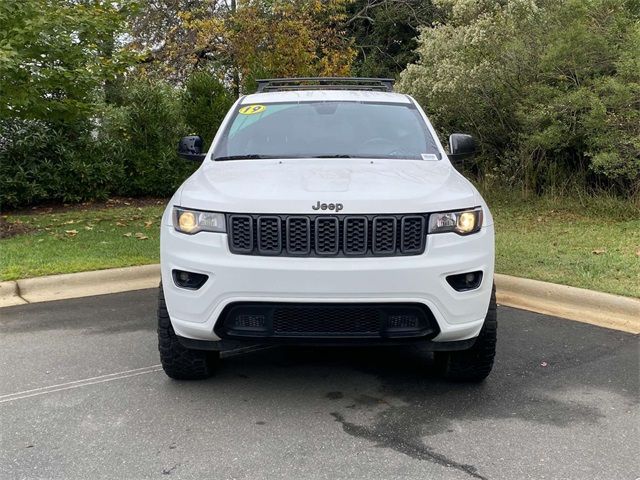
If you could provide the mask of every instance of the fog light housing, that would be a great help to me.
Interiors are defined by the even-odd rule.
[[[476,289],[480,286],[482,281],[483,275],[482,271],[474,271],[465,273],[447,276],[446,279],[450,286],[459,292],[467,291]]]
[[[204,274],[197,273],[174,269],[172,272],[174,282],[178,287],[192,290],[196,290],[202,287],[207,280],[208,276]]]

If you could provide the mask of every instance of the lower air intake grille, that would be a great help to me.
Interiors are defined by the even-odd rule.
[[[240,337],[262,338],[266,337],[277,338],[389,338],[434,336],[438,331],[437,324],[430,310],[424,305],[412,303],[408,304],[363,304],[359,303],[351,304],[240,302],[229,305],[223,310],[215,331],[221,338]]]
[[[294,334],[298,333],[309,334],[324,334],[328,333],[341,334],[370,334],[379,332],[381,328],[381,320],[380,312],[370,308],[346,307],[335,308],[319,307],[287,307],[275,309],[273,316],[273,334]]]

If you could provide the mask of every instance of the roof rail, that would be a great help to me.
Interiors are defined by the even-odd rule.
[[[359,90],[382,91],[392,92],[395,80],[390,78],[370,78],[348,77],[300,77],[294,78],[258,79],[257,82],[258,85],[256,93],[280,91],[303,90]]]

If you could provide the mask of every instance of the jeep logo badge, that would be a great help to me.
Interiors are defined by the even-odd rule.
[[[339,203],[329,203],[329,204],[318,201],[316,205],[312,205],[312,209],[317,210],[335,210],[335,212],[340,212],[343,208],[343,204]]]

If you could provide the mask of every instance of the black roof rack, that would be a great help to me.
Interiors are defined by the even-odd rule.
[[[296,78],[257,79],[258,87],[256,93],[280,91],[303,90],[358,90],[381,91],[392,92],[395,79],[385,78],[369,78],[347,77],[300,77]]]

